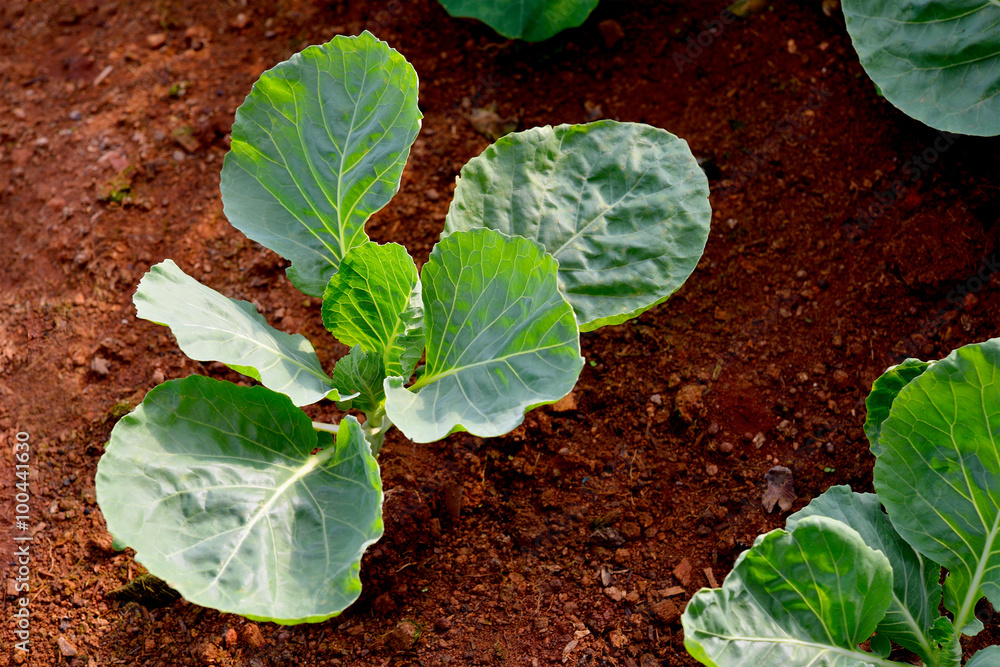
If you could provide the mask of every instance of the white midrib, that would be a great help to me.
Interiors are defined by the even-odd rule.
[[[961,639],[961,628],[964,627],[978,600],[978,594],[981,582],[985,573],[986,565],[993,551],[993,546],[1000,531],[1000,512],[994,519],[993,525],[987,538],[973,578],[970,583],[960,611],[955,620],[955,637]]]
[[[285,482],[275,489],[271,496],[254,514],[246,525],[229,555],[221,565],[217,574],[199,593],[203,593],[215,585],[228,567],[257,523],[268,514],[270,510],[282,495],[291,487],[315,469],[328,461],[337,452],[337,446],[331,445],[317,455],[311,457],[292,475]]]
[[[883,659],[874,654],[858,650],[846,649],[831,645],[799,640],[790,637],[770,638],[765,638],[729,635],[722,635],[706,632],[702,629],[701,633],[721,639],[734,642],[739,641],[754,643],[790,644],[824,651],[870,663],[882,667],[907,667],[904,663],[897,662]]]

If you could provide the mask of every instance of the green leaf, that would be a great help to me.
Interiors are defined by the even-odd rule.
[[[970,661],[966,663],[966,667],[994,667],[1000,664],[1000,646],[991,646],[977,652]]]
[[[493,230],[480,229],[450,235],[436,245],[422,271],[427,355],[424,370],[412,387],[405,389],[403,377],[386,378],[386,413],[407,437],[418,442],[430,442],[462,429],[483,437],[502,435],[520,424],[527,409],[556,401],[572,389],[584,363],[579,351],[579,335],[572,308],[558,290],[555,261],[538,244],[523,238],[509,238]]]
[[[141,405],[117,424],[96,472],[97,498],[111,534],[136,550],[136,559],[193,603],[258,619],[284,623],[317,622],[337,615],[359,596],[361,585],[358,575],[362,553],[382,535],[382,490],[378,466],[356,420],[346,417],[334,442],[331,434],[314,432],[309,418],[286,397],[262,387],[243,387],[197,375],[161,384],[149,392]]]
[[[384,206],[398,190],[402,171],[423,117],[417,107],[417,75],[401,55],[367,32],[355,37],[338,36],[323,46],[312,46],[263,74],[237,112],[232,131],[232,144],[222,172],[221,187],[225,213],[236,229],[293,262],[287,273],[293,284],[307,294],[320,297],[349,248],[369,240],[363,228],[370,215]]]
[[[898,365],[888,368],[874,383],[871,392],[866,400],[867,415],[864,427],[872,452],[877,456],[880,451],[879,440],[882,424],[888,416],[892,404],[902,388],[925,371],[933,362],[924,362],[910,357]]]
[[[559,263],[559,285],[575,309],[582,332],[633,318],[667,299],[691,274],[704,251],[711,219],[707,179],[684,141],[663,130],[640,124],[601,121],[589,124],[537,128],[505,136],[463,167],[443,233],[485,227],[538,241]]]
[[[531,42],[543,41],[565,29],[581,25],[597,5],[599,0],[494,0],[490,2],[479,0],[439,0],[451,16],[481,20],[507,39],[520,39]]]
[[[409,378],[423,351],[424,339],[421,287],[413,260],[402,245],[366,243],[351,249],[327,287],[323,302],[322,315],[327,329],[342,342],[350,346],[360,345],[365,351],[380,357],[387,374]]]
[[[271,389],[288,395],[296,405],[307,405],[326,397],[336,400],[340,398],[331,380],[325,373],[310,342],[299,334],[291,335],[272,328],[251,303],[228,298],[188,276],[172,261],[168,259],[152,267],[140,282],[133,300],[139,317],[170,327],[180,347],[189,357],[201,361],[218,361],[257,380]]]
[[[985,594],[994,605],[1000,604],[1000,338],[961,348],[933,364],[899,391],[882,426],[874,474],[874,486],[898,533],[926,558],[940,563],[950,572],[945,584],[944,606],[955,614],[955,628],[972,635],[982,627],[974,617],[975,603]]]
[[[788,517],[786,529],[792,531],[798,522],[809,516],[823,516],[840,521],[854,529],[869,547],[887,556],[893,571],[893,586],[892,601],[877,628],[878,635],[916,652],[930,665],[959,664],[962,650],[952,632],[947,632],[942,643],[934,642],[934,624],[941,620],[950,628],[950,622],[939,615],[938,609],[941,603],[940,566],[922,557],[900,537],[893,527],[875,495],[854,493],[847,486],[834,486],[813,500],[805,508]]]
[[[369,414],[374,413],[381,405],[385,398],[383,387],[383,381],[386,375],[382,363],[382,358],[376,354],[369,354],[359,346],[355,346],[349,354],[339,360],[334,368],[333,377],[334,384],[346,394],[359,394],[348,401],[338,402],[338,407],[345,409],[355,408]]]
[[[846,524],[819,515],[800,519],[790,533],[779,529],[758,537],[753,547],[740,556],[720,589],[700,589],[689,602],[682,617],[685,648],[702,664],[723,667],[746,667],[751,665],[797,667],[847,667],[897,664],[857,649],[857,645],[870,637],[892,601],[892,569],[885,555],[866,546],[860,536]]]
[[[844,0],[843,6],[847,27],[864,68],[888,100],[908,115],[939,130],[979,136],[1000,135],[1000,3],[995,0],[911,0],[905,3],[894,0]]]

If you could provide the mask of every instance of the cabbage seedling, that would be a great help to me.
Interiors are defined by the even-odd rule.
[[[874,494],[853,493],[848,487],[833,487],[788,519],[785,527],[758,537],[751,549],[740,555],[720,589],[702,589],[691,599],[682,618],[686,649],[703,664],[721,667],[751,665],[790,667],[904,665],[888,659],[893,643],[915,652],[928,667],[958,667],[962,656],[960,635],[975,635],[984,627],[974,612],[983,595],[995,605],[1000,604],[1000,338],[958,349],[940,361],[926,362],[910,359],[886,371],[875,383],[867,401],[868,415],[865,426],[875,457]],[[978,651],[966,667],[990,667],[1000,664],[1000,646]],[[939,612],[942,600],[951,617]],[[868,640],[872,652],[858,648]],[[947,570],[942,592],[941,567]]]
[[[237,113],[221,182],[224,211],[235,228],[289,260],[288,279],[306,294],[322,297],[322,319],[329,332],[353,349],[327,375],[308,339],[273,329],[250,303],[229,298],[191,278],[169,259],[151,268],[133,298],[140,317],[169,326],[182,350],[195,359],[219,361],[261,383],[248,387],[195,375],[152,388],[141,404],[115,426],[97,473],[97,497],[116,544],[134,547],[137,560],[192,602],[257,619],[288,623],[321,621],[341,612],[360,595],[359,563],[366,548],[381,537],[383,493],[377,456],[392,425],[417,442],[431,442],[457,431],[496,437],[518,426],[528,409],[557,401],[571,390],[582,368],[578,332],[625,321],[663,301],[686,280],[702,255],[711,220],[707,181],[683,140],[648,125],[603,121],[586,125],[537,128],[502,138],[463,168],[442,236],[419,273],[403,246],[370,242],[364,224],[399,188],[403,166],[420,126],[416,73],[401,55],[366,32],[309,48],[262,75]],[[327,398],[354,412],[337,424],[316,423],[299,408]]]

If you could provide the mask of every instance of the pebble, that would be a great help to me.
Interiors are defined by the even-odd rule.
[[[238,30],[242,30],[250,25],[252,21],[245,13],[241,12],[236,15],[230,22],[230,26]]]
[[[184,160],[186,156],[185,152],[180,150],[174,151],[172,156],[175,161],[180,162]]]
[[[706,465],[706,473],[710,476],[715,476],[718,472],[718,466],[710,463]]]
[[[89,364],[92,371],[101,376],[108,376],[110,369],[109,362],[105,359],[101,357],[94,357]]]
[[[81,112],[77,110],[74,110],[69,113],[70,120],[76,121],[80,121],[83,116]]]
[[[440,193],[435,189],[431,188],[425,191],[425,195],[428,199],[432,201],[437,201],[440,197]]]
[[[62,655],[68,658],[76,657],[78,654],[78,649],[63,636],[59,636],[57,640],[57,645]]]
[[[602,36],[608,48],[614,47],[620,41],[625,38],[625,32],[621,25],[616,21],[612,19],[608,19],[598,23],[598,29]]]
[[[165,45],[166,41],[166,35],[162,33],[154,33],[146,36],[146,42],[150,49],[157,49]]]
[[[165,380],[165,376],[163,370],[159,368],[155,368],[151,376],[151,380],[154,385],[162,384]]]

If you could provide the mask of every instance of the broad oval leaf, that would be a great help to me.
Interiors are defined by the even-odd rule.
[[[893,575],[892,601],[884,617],[877,625],[878,635],[916,652],[929,665],[959,664],[961,657],[961,648],[947,619],[940,616],[938,611],[942,598],[940,582],[941,570],[939,565],[924,558],[900,537],[883,511],[876,494],[853,493],[848,486],[834,486],[813,500],[804,508],[788,517],[786,529],[793,532],[798,522],[809,516],[823,516],[840,521],[854,529],[868,546],[884,554],[892,567]],[[940,632],[940,625],[946,626],[945,632]],[[939,642],[934,637],[944,634]]]
[[[439,0],[451,16],[481,20],[507,39],[520,39],[531,42],[543,41],[565,29],[581,25],[598,4],[598,0],[493,0],[487,3],[480,0]]]
[[[977,652],[964,667],[995,667],[1000,664],[1000,646],[991,646]]]
[[[180,347],[189,357],[201,361],[218,361],[257,380],[269,388],[289,396],[296,405],[307,405],[327,397],[338,401],[340,397],[331,380],[325,373],[310,342],[302,335],[285,333],[270,326],[251,303],[226,297],[187,275],[172,261],[168,259],[152,267],[140,282],[133,299],[139,317],[169,327]]]
[[[685,647],[694,658],[706,665],[721,667],[744,667],[755,665],[794,667],[855,667],[895,664],[856,648],[872,634],[892,599],[892,568],[883,554],[868,547],[857,533],[846,524],[819,515],[799,520],[792,531],[776,530],[759,537],[752,548],[741,555],[720,589],[702,589],[693,596],[682,617]]]
[[[332,278],[325,292],[322,310],[324,323],[328,330],[342,342],[350,346],[359,345],[367,352],[381,358],[386,374],[409,378],[423,351],[424,339],[421,287],[414,262],[403,246],[393,243],[382,245],[367,243],[350,249],[337,272]]]
[[[405,435],[416,442],[432,442],[461,429],[486,438],[506,433],[521,423],[525,411],[541,404],[554,402],[572,390],[583,364],[579,346],[579,335],[573,311],[557,287],[555,261],[535,242],[519,237],[510,238],[492,230],[480,229],[449,235],[436,245],[422,271],[425,327],[427,339],[426,364],[413,386],[405,389],[403,377],[390,377],[385,380],[386,414]]]
[[[380,471],[357,421],[347,416],[336,437],[314,431],[310,419],[285,396],[261,387],[243,387],[197,375],[161,384],[149,392],[141,405],[117,424],[97,469],[96,494],[111,534],[136,550],[136,559],[193,603],[258,619],[283,623],[318,622],[338,614],[357,598],[362,587],[358,575],[362,553],[382,535]]]
[[[1000,3],[995,0],[855,0],[844,0],[843,6],[847,28],[865,70],[889,101],[908,115],[936,129],[970,135],[989,136],[1000,134]]]
[[[877,456],[880,451],[879,440],[882,424],[888,416],[891,405],[903,387],[926,370],[933,362],[927,362],[912,358],[908,358],[898,365],[888,368],[873,384],[872,390],[866,400],[866,409],[867,413],[864,429],[869,440],[872,452]]]
[[[367,32],[355,37],[338,36],[323,46],[312,46],[263,74],[237,112],[232,131],[232,143],[222,171],[221,186],[225,215],[238,230],[292,262],[287,272],[293,284],[307,294],[320,297],[348,249],[369,240],[363,227],[371,214],[384,206],[398,190],[402,171],[423,117],[417,107],[417,73],[399,53]]]
[[[882,426],[874,473],[874,486],[898,533],[921,554],[947,568],[944,603],[955,615],[955,627],[970,635],[982,628],[974,616],[975,603],[985,594],[994,605],[1000,604],[1000,338],[983,343],[961,347],[931,366],[899,391]]]
[[[463,167],[443,233],[483,227],[529,238],[543,245],[559,264],[559,284],[575,310],[582,332],[629,320],[667,299],[691,275],[705,248],[711,220],[708,180],[683,140],[661,129],[642,124],[601,121],[588,124],[537,128],[505,136]]]

